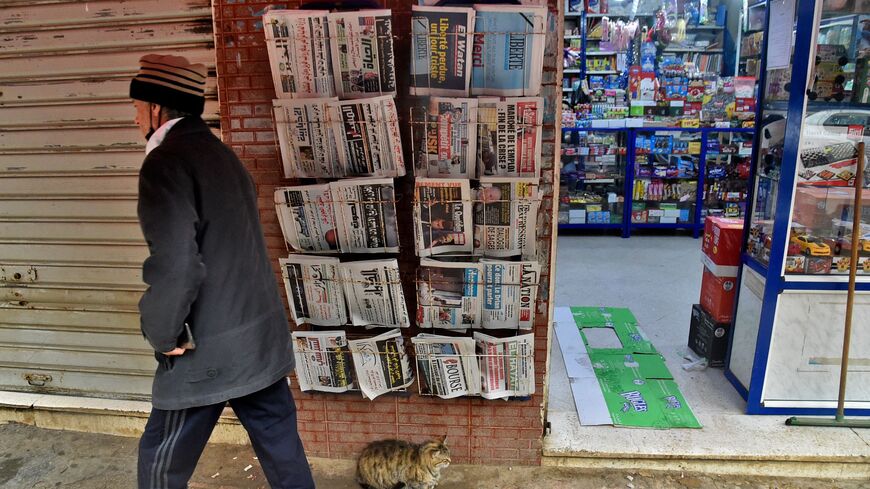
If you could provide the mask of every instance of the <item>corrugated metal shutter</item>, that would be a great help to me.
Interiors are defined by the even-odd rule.
[[[134,111],[127,96],[129,80],[137,69],[139,56],[152,52],[180,54],[210,67],[209,99],[204,118],[218,124],[214,70],[215,62],[211,4],[206,0],[173,1],[169,0],[99,1],[15,0],[0,2],[0,390],[20,390],[127,398],[148,397],[155,360],[140,332],[137,304],[144,287],[141,280],[141,263],[148,253],[136,219],[137,173],[144,156],[144,140],[133,123]]]

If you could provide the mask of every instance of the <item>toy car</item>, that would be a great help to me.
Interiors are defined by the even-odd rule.
[[[852,238],[851,234],[846,236],[842,236],[832,240],[834,243],[833,248],[834,254],[839,254],[843,251],[850,252],[851,250]],[[861,252],[870,252],[870,238],[866,237],[860,237],[858,240],[858,250]]]
[[[792,236],[790,242],[796,244],[800,249],[800,251],[809,256],[831,256],[831,250],[830,246],[819,239],[809,235],[798,235],[796,236]]]

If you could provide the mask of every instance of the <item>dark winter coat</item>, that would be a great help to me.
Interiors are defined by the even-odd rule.
[[[218,403],[255,392],[272,384],[290,372],[294,366],[286,317],[266,248],[259,218],[255,187],[250,176],[234,153],[215,136],[199,117],[186,117],[170,129],[163,142],[147,156],[140,171],[138,211],[140,223],[151,254],[143,266],[143,278],[148,287],[139,304],[142,332],[154,349],[159,364],[154,378],[152,403],[157,409],[173,410]],[[189,324],[197,347],[179,356],[168,357],[162,354],[176,347],[185,323]]]

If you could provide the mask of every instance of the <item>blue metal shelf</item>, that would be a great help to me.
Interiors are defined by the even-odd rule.
[[[586,223],[582,224],[576,223],[572,224],[566,223],[557,225],[560,230],[568,230],[591,229],[620,229],[620,230],[624,227],[624,223],[614,223],[604,224]]]

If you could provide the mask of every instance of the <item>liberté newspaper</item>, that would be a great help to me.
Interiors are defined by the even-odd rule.
[[[411,21],[411,81],[410,94],[422,96],[468,96],[471,78],[471,59],[475,12],[473,8],[453,7],[430,7],[412,6]]]
[[[544,102],[542,97],[499,98],[486,97],[478,99],[478,146],[477,150],[478,172],[479,176],[500,176],[540,178],[541,145]]]
[[[527,260],[536,259],[536,234],[537,214],[540,201],[538,190],[538,180],[529,178],[518,178],[482,177],[479,186],[475,191],[476,197],[474,203],[474,254],[489,257],[503,257],[520,256]]]
[[[452,262],[444,262],[422,257],[418,273],[417,294],[417,325],[422,328],[436,328],[463,331],[469,328],[479,328],[481,319],[481,292],[483,285],[481,265],[476,263]]]
[[[395,253],[399,251],[399,242],[393,179],[362,178],[336,181],[326,184],[284,187],[277,188],[274,193],[276,209],[282,232],[288,245],[293,252],[312,253]]]
[[[531,329],[534,325],[538,287],[540,276],[540,265],[534,261],[507,261],[484,259],[480,262],[483,270],[482,311],[481,325],[483,329]]]
[[[421,394],[433,395],[446,399],[462,396],[481,394],[481,376],[476,353],[476,344],[474,338],[462,337],[453,337],[421,333],[410,340],[414,346],[417,364],[418,381]]]
[[[329,31],[331,38],[331,55],[335,81],[336,94],[342,99],[367,97],[375,95],[396,95],[396,79],[391,11],[385,10],[365,10],[357,12],[347,12],[331,13],[327,15]]]
[[[519,96],[536,96],[540,94],[543,65],[543,57],[546,39],[545,28],[547,13],[547,7],[499,5],[475,5],[475,31],[472,61],[471,95]]]
[[[345,332],[340,330],[319,332],[307,331],[292,331],[293,348],[296,365],[295,369],[301,391],[345,392],[354,388],[353,367],[350,349]]]
[[[329,257],[298,255],[291,255],[290,257],[279,259],[290,308],[291,319],[297,324],[308,324],[320,326],[342,326],[348,322],[345,297],[338,270],[340,265],[338,258]]]
[[[443,179],[415,178],[415,196],[414,219],[417,256],[423,257],[448,253],[462,253],[471,254],[473,250],[470,187],[468,179]]]
[[[383,259],[340,263],[339,272],[344,289],[351,324],[355,326],[376,327],[391,327],[402,328],[411,326],[400,277],[397,259]]]
[[[357,381],[364,397],[368,399],[373,399],[388,392],[403,390],[413,382],[413,375],[405,349],[403,339],[399,329],[393,330],[371,338],[349,341]]]
[[[473,336],[476,341],[482,382],[481,389],[481,396],[487,399],[506,399],[510,397],[523,397],[532,395],[535,391],[534,368],[534,334],[528,334],[507,338],[496,338],[476,331]]]
[[[271,71],[277,98],[303,98],[334,97],[336,93],[331,59],[330,36],[327,19],[328,11],[302,10],[269,10],[263,16],[263,22]]]
[[[422,120],[411,122],[415,144],[415,164],[417,176],[433,178],[474,178],[476,173],[476,152],[478,135],[477,128],[478,123],[477,119],[478,101],[473,98],[459,98],[431,97]]]

